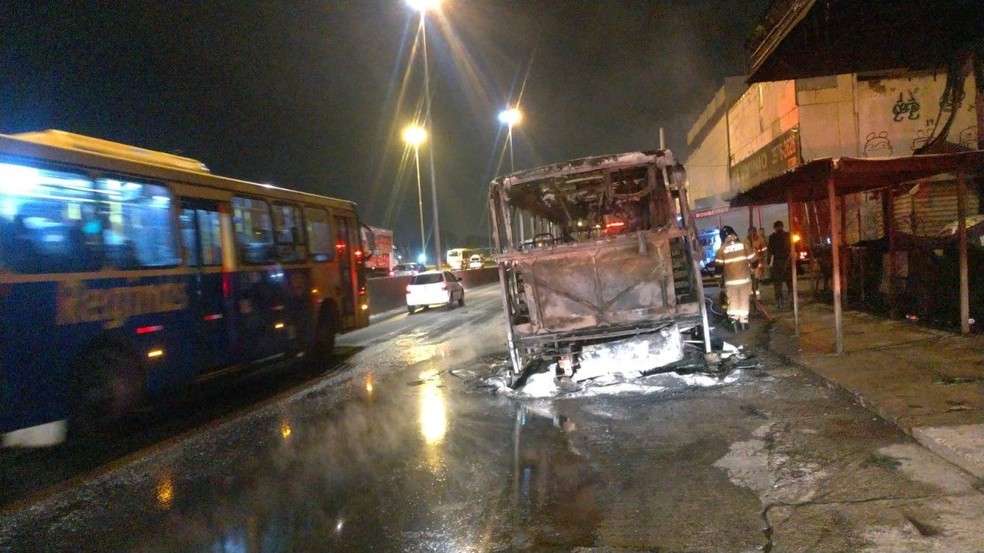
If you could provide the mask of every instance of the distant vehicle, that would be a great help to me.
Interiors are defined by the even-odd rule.
[[[64,440],[67,434],[107,428],[144,402],[239,368],[307,353],[319,358],[331,352],[336,334],[369,325],[369,317],[359,220],[352,202],[216,176],[196,160],[59,131],[45,131],[0,137],[0,371],[0,432],[4,446],[51,446]]]
[[[402,276],[415,275],[425,271],[426,269],[424,265],[417,263],[402,263],[394,266],[389,273],[390,276]]]
[[[465,248],[455,248],[447,251],[446,258],[447,264],[451,270],[463,270],[466,268],[470,258],[475,252],[474,250]]]
[[[366,239],[369,255],[365,261],[367,276],[383,277],[389,275],[397,263],[393,251],[393,232],[392,230],[369,226],[368,229],[373,241],[370,245]]]
[[[699,260],[702,271],[706,272],[709,270],[713,274],[713,264],[717,251],[721,246],[720,231],[716,228],[711,228],[699,232],[698,237],[698,241],[702,248],[703,257]]]
[[[406,301],[408,312],[412,315],[418,307],[426,308],[432,305],[443,304],[452,309],[456,301],[459,307],[464,305],[464,290],[460,283],[460,279],[448,271],[429,271],[415,275],[406,288]]]
[[[483,256],[479,254],[473,254],[470,258],[468,262],[468,269],[479,269],[483,268],[485,262]]]

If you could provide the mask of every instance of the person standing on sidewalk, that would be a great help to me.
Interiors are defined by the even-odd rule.
[[[768,241],[768,259],[771,277],[773,282],[778,309],[783,309],[785,297],[781,289],[785,283],[787,292],[791,298],[792,288],[792,278],[790,260],[791,237],[789,233],[785,232],[782,221],[776,221],[773,226],[774,230]]]
[[[721,268],[728,305],[727,314],[736,332],[747,328],[752,287],[750,261],[755,259],[754,251],[747,249],[742,241],[731,226],[723,226],[721,232],[722,244],[717,253],[715,259],[717,266]]]

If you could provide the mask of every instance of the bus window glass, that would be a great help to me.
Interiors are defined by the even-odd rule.
[[[312,258],[316,261],[334,261],[334,250],[329,223],[329,219],[327,211],[323,209],[313,208],[305,208],[304,210],[308,240],[308,247]]]
[[[198,241],[196,235],[195,220],[197,212],[193,209],[185,208],[182,212],[180,219],[180,223],[182,240],[186,250],[188,266],[199,266]]]
[[[83,174],[11,163],[0,163],[0,267],[14,272],[34,273],[91,271],[99,269],[99,223],[92,181]]]
[[[220,213],[202,209],[197,211],[198,221],[198,226],[200,234],[202,255],[202,264],[208,266],[217,266],[222,264],[222,251],[220,229]]]
[[[222,264],[221,254],[220,221],[218,212],[200,209],[185,208],[182,213],[181,220],[182,237],[188,254],[188,265],[193,266],[203,265],[208,266],[217,266]]]
[[[123,269],[173,266],[180,262],[171,217],[172,198],[168,189],[162,185],[145,183],[113,178],[100,178],[97,182],[100,199],[100,216],[103,246],[106,261],[112,266]]]
[[[273,213],[274,232],[277,245],[277,258],[284,262],[294,262],[303,260],[303,236],[300,226],[301,221],[300,212],[295,206],[280,204],[273,204]]]
[[[271,219],[269,208],[266,202],[250,198],[234,197],[232,201],[237,244],[241,261],[250,264],[268,263],[273,261],[273,237]]]

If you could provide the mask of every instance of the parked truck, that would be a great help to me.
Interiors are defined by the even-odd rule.
[[[553,363],[558,379],[576,382],[626,368],[646,370],[682,360],[686,342],[702,343],[705,356],[710,353],[708,321],[700,273],[701,248],[687,202],[684,170],[668,149],[584,158],[517,172],[493,180],[490,185],[490,207],[514,382],[532,366]]]
[[[368,245],[371,255],[366,259],[365,264],[367,276],[374,277],[383,277],[388,276],[393,268],[397,263],[393,250],[393,230],[385,229],[370,226],[368,228],[373,238],[372,243]]]

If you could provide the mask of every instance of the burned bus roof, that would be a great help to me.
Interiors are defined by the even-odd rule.
[[[490,185],[490,197],[500,199],[511,205],[553,221],[571,220],[585,217],[590,205],[597,204],[600,196],[604,193],[604,174],[614,171],[628,171],[636,167],[644,173],[646,167],[653,164],[659,167],[672,166],[678,164],[671,150],[663,150],[639,151],[581,158],[510,173],[492,181]]]
[[[631,166],[641,165],[654,162],[661,162],[660,165],[673,165],[677,162],[670,149],[659,150],[641,151],[586,157],[514,172],[495,179],[491,183],[507,189],[513,186],[531,182],[574,175],[581,173]]]

